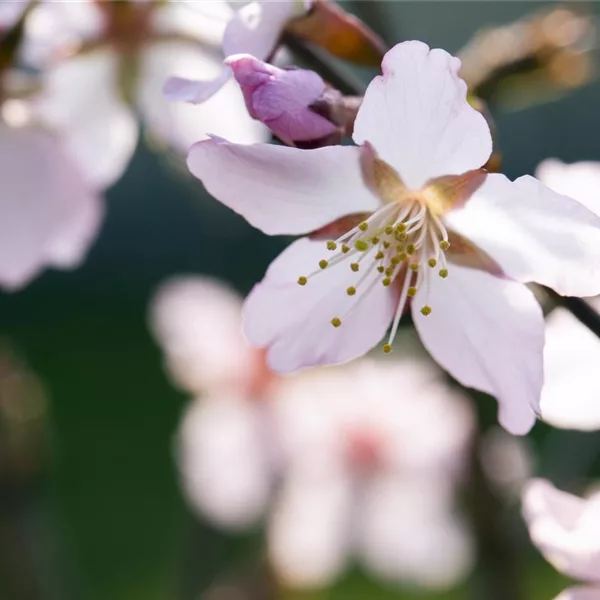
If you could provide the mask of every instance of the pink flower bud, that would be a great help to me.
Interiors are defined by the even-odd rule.
[[[235,78],[241,87],[249,114],[269,127],[277,137],[287,144],[317,140],[333,134],[337,129],[336,125],[312,110],[311,105],[317,101],[325,91],[325,84],[319,75],[311,71],[299,69],[281,69],[246,54],[239,54],[228,57],[225,62],[232,70]]]

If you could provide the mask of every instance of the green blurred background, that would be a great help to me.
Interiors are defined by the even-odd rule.
[[[108,212],[101,235],[82,268],[72,273],[48,272],[20,293],[0,296],[0,333],[18,350],[42,381],[50,399],[47,430],[26,477],[14,477],[7,469],[0,476],[0,600],[189,600],[200,597],[206,588],[224,576],[251,582],[261,562],[259,535],[230,538],[190,515],[179,492],[173,454],[173,436],[187,398],[173,389],[162,370],[160,353],[147,330],[146,309],[153,290],[165,278],[176,273],[211,273],[231,282],[245,293],[287,241],[264,237],[206,195],[198,183],[186,178],[167,160],[141,145],[125,176],[108,194]],[[516,111],[493,109],[508,176],[532,172],[542,159],[553,156],[569,161],[600,158],[600,84],[594,82],[557,100]],[[507,23],[545,5],[541,2],[376,2],[367,0],[352,7],[390,43],[415,38],[451,51],[457,51],[480,27]],[[599,474],[600,435],[553,432],[539,424],[532,435],[539,449],[539,470],[560,484]],[[532,600],[552,598],[564,587],[564,581],[531,550],[523,534],[523,597]],[[382,587],[358,573],[352,573],[336,588],[319,598],[405,598],[397,589]],[[446,598],[485,598],[474,579]],[[486,423],[495,419],[495,406],[490,401],[478,406]]]

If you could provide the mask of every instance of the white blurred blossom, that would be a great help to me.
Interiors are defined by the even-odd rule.
[[[202,107],[168,103],[162,96],[162,87],[167,75],[178,74],[184,76],[201,71],[209,78],[221,71],[221,59],[214,49],[223,34],[224,18],[217,9],[208,15],[192,10],[185,2],[144,2],[47,2],[37,6],[28,18],[23,55],[27,61],[43,69],[42,90],[34,103],[37,116],[64,136],[69,150],[92,183],[106,188],[121,176],[134,152],[139,133],[138,116],[149,135],[165,147],[184,154],[193,141],[206,138],[207,129],[218,135],[231,136],[243,144],[266,138],[266,130],[247,115],[241,93],[233,81]],[[230,10],[224,0],[213,4],[227,14]]]
[[[540,479],[535,479],[530,481],[523,494],[523,515],[528,525],[531,539],[545,557],[557,570],[570,577],[590,585],[583,587],[575,587],[565,591],[555,600],[600,600],[600,493],[595,493],[586,498],[581,498],[557,489],[550,482]]]
[[[266,516],[269,560],[284,583],[292,587],[317,587],[333,581],[355,556],[374,574],[387,579],[435,588],[453,584],[469,570],[473,554],[469,531],[455,508],[455,490],[461,478],[473,427],[472,413],[462,397],[448,391],[431,366],[414,359],[402,363],[364,360],[349,366],[310,371],[283,379],[267,371],[263,355],[247,346],[240,332],[240,300],[222,284],[199,276],[168,281],[157,293],[151,305],[150,320],[156,338],[164,350],[168,371],[176,383],[197,397],[187,409],[178,435],[177,452],[183,488],[192,507],[220,526],[242,530]]]
[[[557,307],[548,318],[544,356],[545,381],[540,404],[542,418],[552,425],[563,428],[585,430],[595,430],[600,428],[600,381],[597,375],[597,366],[600,362],[600,339],[566,310]],[[540,180],[559,193],[575,198],[593,212],[600,215],[600,163],[591,161],[566,164],[554,159],[547,159],[539,165],[536,173]],[[600,309],[600,299],[594,298],[587,301],[596,309]]]

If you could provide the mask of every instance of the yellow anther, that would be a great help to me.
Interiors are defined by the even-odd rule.
[[[320,260],[318,264],[321,269],[325,269],[328,265],[329,264],[327,260],[323,259],[321,260]]]
[[[411,263],[409,266],[410,270],[414,272],[417,272],[419,269],[419,264],[417,263]]]
[[[384,241],[382,245],[383,245],[384,249],[388,249],[390,246],[391,245],[389,241],[385,240],[387,241]]]
[[[331,251],[335,251],[337,249],[337,245],[336,242],[332,241],[328,241],[327,244],[327,249]]]
[[[369,246],[367,242],[359,239],[355,241],[354,245],[355,249],[362,252],[367,250]]]
[[[384,353],[390,353],[392,349],[391,345],[386,343],[386,344],[383,345],[382,349]]]
[[[392,266],[388,266],[385,270],[385,274],[388,276],[392,276],[395,270],[396,269]]]
[[[404,250],[404,246],[400,244],[399,243],[396,247],[396,251],[399,253],[403,252]]]
[[[407,291],[407,293],[409,297],[413,297],[415,296],[417,292],[417,288],[413,286],[410,286]]]
[[[335,317],[331,320],[331,324],[335,327],[340,327],[342,323],[340,318],[339,317]]]
[[[397,256],[399,257],[400,261],[403,261],[407,259],[407,255],[406,252],[400,252]]]
[[[416,250],[416,249],[415,245],[411,243],[410,245],[409,243],[406,249],[407,254],[412,255]]]
[[[391,258],[391,263],[394,265],[398,265],[401,261],[401,259],[399,255],[396,255]]]
[[[352,286],[349,286],[346,291],[349,296],[352,296],[356,294],[356,288]]]
[[[446,240],[442,240],[441,242],[440,240],[440,247],[442,251],[446,251],[450,247],[450,243]]]
[[[446,269],[440,269],[439,274],[440,277],[442,278],[446,278],[448,275],[448,270]]]
[[[387,277],[382,280],[382,284],[387,287],[388,286],[391,284],[391,279],[388,277]]]
[[[436,259],[434,258],[430,258],[428,261],[428,265],[432,268],[436,267],[437,263]]]
[[[373,245],[377,245],[380,241],[380,238],[376,236],[375,235],[372,239],[371,237],[371,242]]]
[[[420,312],[425,316],[427,316],[431,314],[432,310],[430,306],[426,305],[420,309]]]
[[[394,231],[394,230],[393,226],[386,226],[384,230],[386,235],[391,235]]]
[[[362,222],[358,225],[358,229],[364,232],[367,231],[368,227],[368,223],[366,222]]]
[[[396,232],[395,235],[395,237],[398,241],[403,242],[407,240],[408,238],[408,234],[404,232]]]
[[[342,253],[346,254],[347,253],[350,251],[350,247],[348,245],[344,244],[342,244],[341,249]]]
[[[359,270],[359,263],[353,262],[355,263],[351,263],[350,267],[353,272],[358,272]]]
[[[377,267],[377,269],[379,273],[383,273],[385,269],[382,265],[381,265]]]
[[[307,281],[308,281],[306,276],[300,276],[297,281],[298,284],[302,286],[306,285]]]
[[[402,233],[406,231],[407,227],[405,223],[403,221],[396,226],[396,230],[398,233]]]
[[[375,260],[380,260],[384,258],[384,253],[381,251],[379,251],[375,256]]]

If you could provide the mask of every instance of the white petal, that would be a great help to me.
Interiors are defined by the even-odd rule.
[[[413,302],[413,319],[424,344],[435,360],[462,384],[494,395],[499,403],[499,420],[506,429],[515,434],[524,434],[534,425],[543,379],[544,321],[542,311],[533,294],[522,284],[497,278],[483,271],[450,265],[447,280],[432,275],[429,296],[425,288],[421,288]],[[419,308],[428,303],[432,309],[430,316],[422,316]]]
[[[550,482],[540,479],[531,481],[524,491],[523,498],[523,514],[528,525],[531,539],[549,562],[562,573],[579,580],[600,583],[600,494],[595,495],[586,500],[556,489]]]
[[[190,151],[187,164],[191,172],[202,181],[208,192],[242,216],[251,224],[268,234],[299,234],[311,232],[345,215],[361,212],[371,212],[377,209],[379,202],[364,185],[360,167],[361,148],[334,146],[310,151],[268,144],[239,145],[218,139],[211,139],[194,145]]]
[[[600,587],[572,587],[561,593],[555,600],[600,600]]]
[[[241,300],[235,292],[223,283],[206,277],[190,276],[172,278],[160,286],[151,303],[150,310],[150,325],[157,340],[165,352],[166,364],[171,376],[178,385],[193,393],[214,389],[239,390],[247,388],[252,372],[253,352],[242,335],[241,326]]]
[[[430,178],[461,173],[481,167],[488,159],[492,150],[492,141],[489,128],[483,116],[472,108],[466,100],[467,86],[458,76],[460,61],[439,48],[432,50],[421,42],[412,41],[398,44],[387,53],[382,64],[383,75],[375,78],[369,86],[355,123],[353,136],[356,143],[370,142],[381,158],[394,167],[408,188],[419,189]]]
[[[600,363],[600,340],[567,311],[557,307],[547,319],[546,342],[544,353],[545,380],[541,401],[541,418],[555,427],[590,431],[600,429],[600,382],[597,376],[597,368]]]
[[[269,456],[268,441],[265,437],[264,418],[260,405],[244,398],[232,397],[210,397],[192,402],[181,423],[178,441],[178,461],[182,483],[188,500],[194,508],[218,525],[235,529],[245,529],[261,517],[269,498],[273,475]]]
[[[38,4],[28,16],[26,23],[23,47],[20,49],[26,64],[33,64],[42,68],[51,66],[65,49],[75,48],[81,44],[102,38],[105,26],[105,20],[101,11],[94,1],[66,2],[58,2],[47,0]]]
[[[269,555],[272,564],[279,577],[289,586],[303,588],[322,587],[334,580],[344,569],[349,549],[350,539],[352,492],[350,482],[334,474],[322,479],[312,479],[301,473],[292,473],[288,477],[278,504],[271,517],[268,528]]]
[[[11,129],[5,126],[0,127],[0,286],[13,289],[23,286],[47,266],[70,268],[77,266],[83,259],[100,226],[103,214],[102,200],[87,185],[55,137],[41,130],[27,129]]]
[[[180,102],[170,102],[161,92],[164,82],[169,75],[191,76],[199,72],[207,78],[218,77],[222,70],[222,63],[200,47],[184,43],[161,43],[150,46],[142,56],[137,99],[138,104],[150,134],[154,136],[177,152],[186,153],[193,143],[206,139],[210,133],[229,138],[236,142],[243,143],[259,142],[267,139],[269,135],[267,128],[254,120],[248,115],[241,91],[233,80],[224,85],[221,84],[213,97],[197,106],[193,106]]]
[[[350,270],[348,261],[344,261],[319,273],[304,286],[299,286],[296,282],[299,276],[308,274],[318,268],[318,261],[327,255],[325,244],[304,238],[293,243],[272,263],[263,281],[255,286],[244,305],[243,318],[244,331],[252,345],[268,348],[267,360],[270,367],[277,372],[290,372],[309,366],[347,362],[364,354],[381,340],[392,319],[397,303],[397,293],[381,284],[379,273],[374,269],[357,291],[356,296],[347,296],[346,288],[357,283],[361,275]],[[335,316],[343,320],[340,327],[333,327],[331,321]],[[368,269],[368,260],[364,260],[360,269]],[[375,286],[365,295],[372,281]]]
[[[576,199],[594,213],[600,216],[600,162],[587,161],[567,164],[555,159],[547,159],[538,165],[535,176],[546,185],[556,192]]]
[[[452,495],[440,479],[406,479],[393,475],[380,474],[365,487],[364,509],[359,519],[360,525],[359,539],[362,555],[367,565],[376,575],[388,579],[407,582],[429,588],[445,588],[456,584],[468,574],[473,562],[473,549],[468,530],[454,512]]]
[[[266,60],[275,48],[287,21],[294,16],[297,11],[297,3],[293,0],[280,0],[275,2],[252,2],[238,10],[235,16],[229,23],[225,31],[223,43],[223,50],[226,57],[235,54],[250,54],[261,60]]]
[[[557,194],[532,177],[524,176],[512,182],[502,175],[494,174],[488,176],[482,186],[462,209],[447,215],[448,224],[491,255],[509,277],[524,282],[535,282],[552,288],[562,295],[589,296],[600,294],[600,218],[574,199]]]
[[[118,78],[117,56],[111,50],[103,50],[61,61],[57,66],[46,72],[43,90],[36,105],[37,114],[46,124],[60,132],[72,157],[80,167],[90,183],[99,187],[108,187],[118,179],[126,168],[136,146],[138,129],[134,116],[122,100],[117,86]]]

